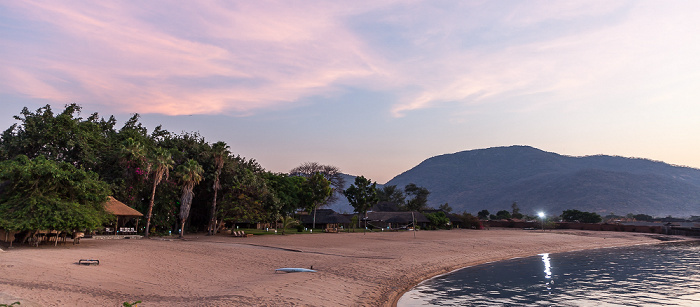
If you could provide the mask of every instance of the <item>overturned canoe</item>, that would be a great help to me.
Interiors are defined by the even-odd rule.
[[[280,268],[275,270],[277,273],[277,271],[290,273],[291,272],[316,272],[316,270],[309,269],[303,268]]]

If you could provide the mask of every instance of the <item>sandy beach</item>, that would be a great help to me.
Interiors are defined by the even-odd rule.
[[[85,239],[78,245],[3,248],[0,252],[0,304],[20,301],[22,306],[121,306],[123,302],[143,301],[139,306],[392,306],[399,297],[422,280],[466,266],[518,257],[585,249],[658,243],[663,236],[634,233],[572,231],[540,231],[492,228],[488,230],[418,231],[415,235],[411,232],[313,234],[309,235],[272,235],[237,238],[221,235],[214,236],[190,235],[185,240],[162,238],[146,240],[105,240]],[[277,267],[311,267],[319,271],[315,273],[274,273]],[[100,265],[77,265],[78,259],[99,259]]]

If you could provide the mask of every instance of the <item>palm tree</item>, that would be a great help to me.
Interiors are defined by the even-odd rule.
[[[299,223],[297,220],[290,216],[281,216],[282,228],[282,234],[284,235],[287,228],[289,228],[295,226]]]
[[[224,142],[219,141],[212,145],[212,154],[215,164],[216,168],[213,187],[214,193],[213,201],[211,209],[210,220],[208,229],[209,235],[213,235],[217,233],[217,221],[216,217],[217,195],[218,190],[221,188],[219,178],[224,165],[225,160],[228,156],[230,152],[228,150],[229,146]]]
[[[121,163],[127,166],[127,168],[131,167],[135,167],[141,165],[144,161],[146,156],[144,147],[139,141],[129,138],[124,141],[119,151]]]
[[[153,176],[154,174],[154,178],[152,193],[147,215],[147,220],[146,224],[145,237],[148,238],[149,236],[149,232],[156,189],[164,177],[167,179],[169,176],[169,172],[173,167],[174,162],[171,156],[171,153],[165,149],[159,147],[155,149],[155,151],[150,162],[152,169],[154,169]]]
[[[194,195],[193,188],[197,184],[203,179],[202,175],[204,171],[201,165],[196,161],[192,159],[177,167],[177,174],[182,185],[181,207],[180,210],[181,225],[180,238],[183,238],[185,230],[184,229],[185,223],[189,215],[192,200]]]

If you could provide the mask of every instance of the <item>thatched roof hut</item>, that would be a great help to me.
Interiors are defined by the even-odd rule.
[[[110,231],[105,231],[110,233],[117,234],[126,232],[129,233],[136,233],[138,230],[138,219],[144,215],[136,210],[117,200],[110,195],[104,205],[106,211],[116,216],[116,220],[114,226],[114,230]],[[124,224],[129,218],[137,218],[136,225],[136,229],[121,229],[120,226]]]
[[[338,213],[331,209],[317,209],[316,215],[316,219],[315,223],[317,227],[326,228],[332,226],[331,228],[336,228],[342,226],[346,227],[350,225],[350,220],[346,217]],[[300,218],[301,222],[308,227],[313,224],[313,212],[305,215],[301,215]]]
[[[113,196],[109,196],[107,201],[104,206],[106,211],[116,216],[123,217],[143,217],[143,214],[136,210],[115,199]]]

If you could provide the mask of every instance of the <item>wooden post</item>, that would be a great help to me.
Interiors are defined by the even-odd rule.
[[[416,237],[416,233],[417,229],[416,224],[414,213],[415,212],[411,211],[412,215],[412,220],[414,228],[414,240]]]

